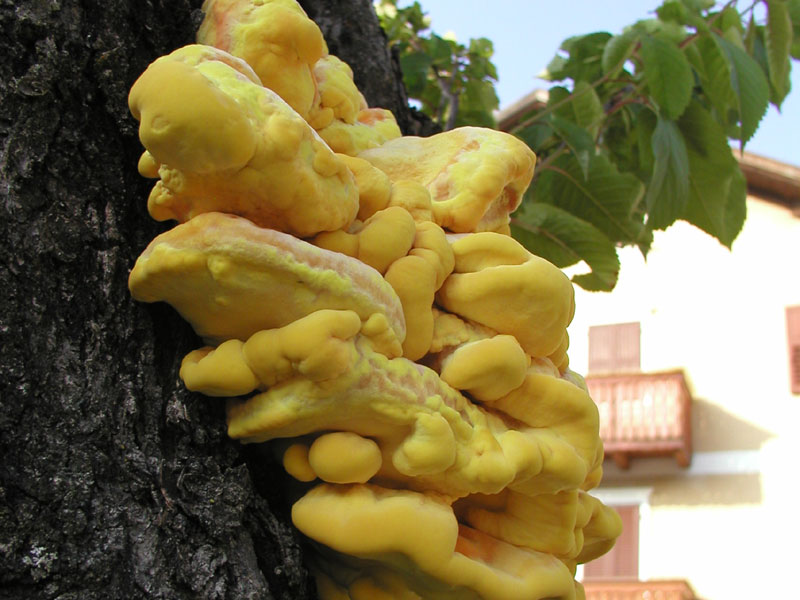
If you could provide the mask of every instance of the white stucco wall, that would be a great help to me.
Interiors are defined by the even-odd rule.
[[[618,287],[610,294],[576,291],[577,312],[570,328],[570,365],[576,372],[587,372],[588,328],[592,325],[640,321],[642,371],[684,368],[695,398],[739,424],[728,433],[711,421],[695,430],[695,446],[708,450],[697,463],[722,465],[720,474],[705,475],[696,467],[687,471],[661,470],[659,476],[648,475],[647,461],[635,465],[636,475],[611,473],[605,486],[652,485],[654,494],[641,529],[640,561],[642,578],[687,578],[703,600],[740,600],[793,597],[793,542],[800,532],[792,499],[800,448],[797,432],[800,422],[800,397],[790,394],[786,333],[785,306],[800,304],[800,219],[780,205],[750,198],[746,225],[730,251],[694,227],[681,223],[657,234],[646,262],[636,248],[621,249],[622,268]],[[748,429],[758,433],[749,437],[761,441],[756,449],[744,444],[737,463],[714,449],[739,449],[737,436]],[[751,489],[737,491],[736,478],[746,475]],[[716,438],[712,444],[703,435]],[[715,493],[716,485],[726,493]]]

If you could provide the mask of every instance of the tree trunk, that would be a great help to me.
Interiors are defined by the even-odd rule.
[[[0,0],[0,196],[2,200],[0,263],[0,537],[0,599],[247,598],[301,600],[317,596],[303,563],[302,541],[291,524],[282,489],[288,478],[261,447],[242,447],[226,437],[223,403],[185,391],[177,376],[181,356],[201,343],[169,306],[136,304],[129,295],[126,278],[138,254],[154,236],[173,224],[158,224],[147,215],[146,200],[151,183],[137,175],[136,164],[142,150],[126,100],[129,87],[152,60],[192,41],[201,16],[199,0]],[[372,105],[392,107],[407,133],[424,131],[405,106],[405,95],[368,0],[303,2],[310,15],[319,18],[333,51],[350,62]],[[375,70],[366,74],[358,68],[362,63]]]
[[[386,108],[393,112],[404,135],[416,135],[427,136],[441,131],[437,124],[425,115],[409,108],[407,94],[402,82],[402,74],[397,57],[387,48],[386,37],[381,29],[370,0],[297,0],[307,13],[319,26],[326,40],[330,52],[351,66],[354,72],[354,81],[367,100],[369,106]]]

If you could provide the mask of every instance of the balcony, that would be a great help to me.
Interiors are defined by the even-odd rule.
[[[632,457],[673,456],[681,467],[688,467],[691,460],[691,397],[683,371],[678,370],[658,373],[635,373],[592,375],[585,377],[592,398],[598,406],[600,418],[600,436],[603,441],[606,456],[611,457],[621,469],[628,469]]]
[[[583,582],[586,600],[697,600],[695,593],[687,581],[679,580],[673,580],[641,582],[637,581],[610,580],[602,581]]]

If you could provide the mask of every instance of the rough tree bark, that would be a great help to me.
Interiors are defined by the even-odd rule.
[[[181,356],[200,342],[169,306],[135,304],[127,291],[127,275],[136,257],[153,237],[171,225],[151,221],[145,207],[150,184],[135,172],[141,148],[125,101],[129,87],[151,60],[193,40],[202,0],[0,0],[0,295],[0,599],[249,598],[300,600],[316,596],[304,564],[302,543],[291,525],[281,488],[286,478],[261,447],[244,448],[226,438],[222,404],[185,391],[176,377]],[[303,1],[309,14],[319,19],[332,50],[350,62],[371,105],[392,107],[407,133],[426,131],[406,108],[404,93],[368,0]]]

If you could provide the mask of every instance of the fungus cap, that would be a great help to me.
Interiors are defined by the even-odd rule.
[[[574,311],[574,291],[568,278],[557,268],[546,260],[531,254],[512,238],[498,233],[484,232],[463,236],[452,243],[456,268],[437,293],[437,303],[449,311],[503,333],[515,336],[528,354],[538,357],[547,356],[556,351],[562,343]]]
[[[232,338],[245,340],[260,330],[281,327],[321,309],[354,310],[364,321],[375,313],[384,314],[398,341],[405,337],[405,327],[402,308],[395,292],[374,269],[343,255],[322,249],[289,235],[258,227],[244,218],[218,213],[205,213],[156,237],[139,258],[130,274],[129,287],[134,298],[145,302],[167,301],[191,323],[198,335],[211,341],[221,341]]]
[[[308,458],[310,465],[319,478],[326,482],[343,484],[352,483],[366,483],[379,471],[382,461],[380,447],[372,440],[351,432],[344,431],[324,434],[317,438],[310,447]]]
[[[351,563],[367,577],[373,569],[379,578],[382,570],[366,559],[399,556],[406,561],[391,561],[410,588],[424,597],[461,599],[508,600],[515,598],[575,600],[575,589],[572,575],[562,561],[548,554],[518,548],[458,523],[450,507],[443,498],[402,490],[389,490],[368,485],[334,486],[323,484],[315,487],[292,507],[292,521],[304,534],[341,554],[336,558],[347,564],[349,555],[357,558]]]
[[[333,232],[321,232],[312,241],[317,246],[349,255],[385,274],[391,264],[408,253],[414,243],[417,230],[413,219],[407,211],[399,207],[389,207],[375,213],[363,223],[350,229],[355,229],[354,234],[341,230]]]
[[[365,150],[358,155],[385,172],[392,180],[411,179],[425,186],[431,192],[433,215],[436,223],[449,231],[458,232],[487,231],[507,231],[510,213],[516,209],[533,176],[535,156],[525,143],[509,134],[485,128],[463,127],[425,138],[406,136],[390,140],[378,147]]]
[[[315,84],[312,72],[313,65],[328,51],[320,29],[294,0],[262,0],[258,2],[235,0],[205,0],[202,7],[205,16],[197,34],[197,42],[222,49],[244,60],[253,67],[265,86],[273,90],[306,119],[315,99]]]
[[[183,360],[180,375],[188,389],[212,396],[236,396],[248,394],[256,389],[264,389],[294,377],[303,377],[315,382],[323,382],[337,377],[349,369],[355,361],[354,348],[346,342],[363,330],[360,317],[353,311],[321,309],[280,328],[258,331],[245,342],[234,339],[225,341],[216,348],[207,347],[189,353]],[[375,340],[376,335],[366,334],[377,351],[393,356],[400,355],[399,342],[388,348],[382,339]],[[378,328],[378,337],[383,332]]]
[[[148,210],[156,220],[175,219],[182,222],[202,213],[217,211],[244,216],[259,225],[305,237],[324,231],[348,227],[358,213],[358,191],[350,171],[308,124],[274,92],[259,85],[258,79],[242,61],[216,48],[192,44],[155,61],[133,86],[130,96],[131,111],[140,120],[140,136],[149,155],[139,163],[146,175],[160,177],[148,198]],[[186,105],[187,92],[193,103]]]
[[[509,335],[499,335],[494,337],[467,343],[459,347],[444,360],[440,374],[443,380],[457,389],[468,391],[474,398],[484,401],[497,400],[522,384],[531,361],[514,337]]]
[[[355,85],[352,70],[346,63],[337,57],[330,54],[321,58],[314,64],[313,72],[317,88],[318,103],[314,106],[309,121],[315,129],[319,129],[330,124],[334,118],[349,124],[354,124],[360,111],[368,108],[365,99]]]
[[[258,78],[245,62],[230,56],[226,56],[205,47],[189,46],[153,62],[132,86],[129,96],[129,107],[134,117],[140,121],[139,136],[142,143],[156,162],[167,162],[175,168],[203,174],[216,171],[239,170],[251,160],[256,150],[257,138],[248,111],[196,67],[203,63],[223,60],[232,73],[246,78],[254,85],[260,85]],[[192,97],[191,109],[186,106],[186,97]]]
[[[379,147],[388,141],[401,138],[401,132],[393,114],[388,110],[380,108],[369,108],[358,111],[354,124],[335,119],[327,126],[318,130],[319,134],[335,152],[355,156],[366,150]]]

